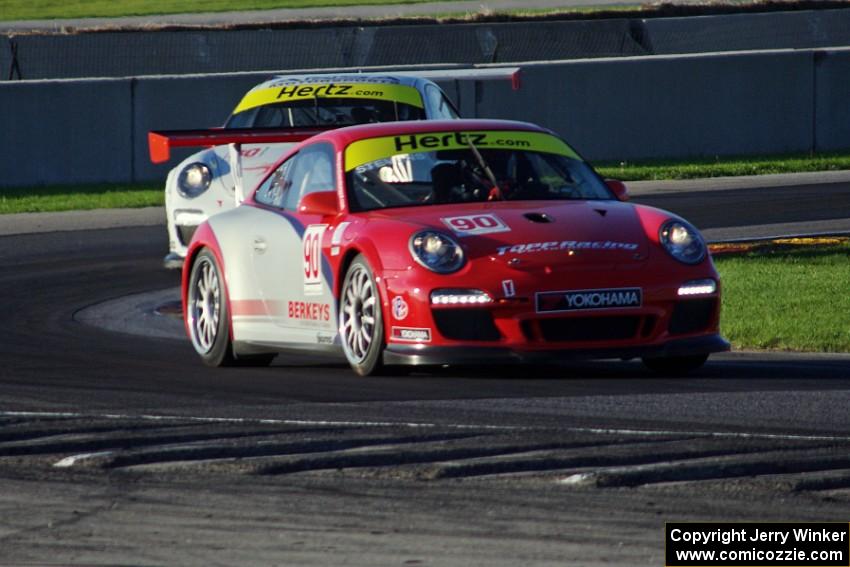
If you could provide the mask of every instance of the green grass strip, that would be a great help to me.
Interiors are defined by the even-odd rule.
[[[28,188],[0,188],[0,214],[35,212],[49,212],[75,210],[85,210],[109,208],[134,208],[150,206],[162,206],[164,202],[163,184],[125,185],[104,184],[104,185],[43,186]]]
[[[339,7],[366,5],[401,4],[413,4],[426,2],[431,0],[246,0],[235,4],[232,0],[123,0],[119,2],[112,0],[81,0],[70,2],[63,0],[0,0],[0,19],[5,21],[68,18],[140,16],[185,13],[194,13],[277,9],[282,8]]]
[[[629,162],[602,162],[595,164],[597,169],[603,176],[628,181],[651,180],[689,179],[730,176],[740,176],[823,171],[846,170],[850,169],[850,155],[846,153],[824,153],[815,155],[782,155],[690,160],[652,160]]]
[[[776,250],[718,257],[714,259],[723,281],[723,296],[721,322],[722,333],[738,349],[770,349],[824,352],[850,352],[850,295],[847,291],[847,284],[850,280],[850,244],[844,243],[832,246]]]

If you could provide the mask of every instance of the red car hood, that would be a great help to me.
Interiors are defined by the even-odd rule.
[[[374,220],[389,220],[438,229],[443,232],[453,233],[466,251],[470,260],[486,259],[491,262],[503,263],[515,269],[552,268],[568,265],[573,269],[577,266],[591,266],[635,264],[643,263],[647,257],[647,239],[635,209],[631,204],[608,200],[578,201],[535,201],[456,204],[409,208],[399,208],[372,212],[369,216]]]

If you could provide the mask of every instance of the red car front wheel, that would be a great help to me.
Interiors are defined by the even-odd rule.
[[[382,362],[382,354],[384,347],[384,336],[380,297],[371,268],[360,254],[353,260],[346,273],[341,293],[339,315],[339,329],[346,358],[355,372],[362,376],[374,374],[380,370]]]

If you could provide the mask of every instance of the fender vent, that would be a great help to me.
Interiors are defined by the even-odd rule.
[[[194,234],[197,228],[197,225],[178,225],[177,227],[178,235],[182,245],[188,246],[191,241]]]
[[[552,217],[551,217],[545,213],[534,212],[524,214],[524,217],[532,222],[539,223],[549,223],[553,221]]]

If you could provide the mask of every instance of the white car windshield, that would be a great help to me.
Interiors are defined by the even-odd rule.
[[[337,126],[394,121],[418,120],[426,118],[424,109],[402,102],[361,98],[324,98],[318,97],[307,100],[300,100],[269,104],[248,109],[232,115],[226,124],[225,128],[271,128],[331,125]]]

